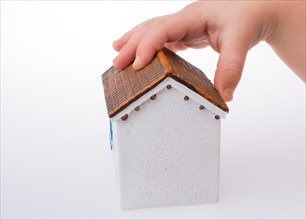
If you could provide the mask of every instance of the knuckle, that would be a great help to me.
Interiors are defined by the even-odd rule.
[[[220,70],[225,73],[227,78],[232,81],[238,81],[240,80],[243,69],[243,65],[240,63],[230,63],[232,64],[228,64],[224,69]]]
[[[147,24],[157,24],[162,20],[164,16],[157,16],[155,17],[154,17],[145,22]]]

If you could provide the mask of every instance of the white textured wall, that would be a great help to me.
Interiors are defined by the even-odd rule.
[[[218,201],[219,156],[220,134],[220,120],[216,120],[213,114],[207,110],[199,110],[199,105],[191,100],[183,101],[184,94],[173,88],[169,90],[165,89],[158,93],[155,100],[148,100],[140,106],[140,111],[137,112],[133,111],[129,114],[128,120],[124,121],[118,120],[116,124],[117,131],[114,131],[114,137],[118,145],[118,153],[120,186],[122,199],[122,207],[126,209],[134,208],[171,205],[180,205],[200,203],[214,202]]]

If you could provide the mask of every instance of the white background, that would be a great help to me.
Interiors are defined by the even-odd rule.
[[[230,112],[227,118],[222,121],[220,200],[218,204],[122,211],[120,207],[113,163],[108,141],[108,121],[100,75],[111,66],[116,53],[112,48],[112,41],[141,21],[160,15],[176,12],[189,2],[121,2],[77,1],[53,2],[47,1],[37,2],[1,1],[1,215],[2,219],[19,218],[31,219],[78,218],[189,218],[244,218],[265,218],[288,219],[305,218],[305,84],[288,69],[265,43],[261,43],[249,52],[241,82],[236,91],[234,101],[229,103]],[[197,67],[201,68],[212,80],[218,56],[211,48],[200,50],[189,50],[178,53]]]

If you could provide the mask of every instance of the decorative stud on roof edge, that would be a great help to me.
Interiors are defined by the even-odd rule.
[[[126,114],[122,116],[121,119],[122,120],[124,121],[128,119],[128,114]]]
[[[189,97],[188,96],[184,96],[184,100],[187,101],[189,100]]]
[[[220,119],[220,116],[219,115],[215,115],[215,119],[218,120]]]
[[[202,105],[200,105],[199,108],[200,110],[204,110],[206,108]]]
[[[172,87],[170,84],[166,86],[167,89],[171,89]]]
[[[150,98],[151,100],[155,100],[156,98],[156,94],[152,95]]]
[[[139,111],[140,109],[140,107],[138,106],[134,108],[135,111]]]

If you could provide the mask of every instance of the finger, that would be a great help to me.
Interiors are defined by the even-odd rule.
[[[150,19],[141,23],[137,25],[129,31],[127,32],[118,39],[113,42],[113,47],[115,50],[119,52],[124,45],[129,42],[130,39],[133,35],[143,33],[147,31],[147,30],[150,26],[150,24],[154,22],[160,18],[162,17],[156,17],[151,19]]]
[[[134,61],[137,48],[138,45],[144,34],[148,31],[149,27],[150,26],[144,26],[140,28],[139,28],[136,30],[132,30],[130,34],[131,35],[126,37],[130,39],[120,48],[119,55],[113,60],[113,64],[116,68],[123,69],[125,68]]]
[[[138,38],[136,37],[130,39],[129,42],[124,45],[121,49],[119,54],[113,61],[113,65],[115,68],[122,69],[126,68],[126,67],[132,63],[135,57],[136,50],[139,40],[140,35]]]
[[[114,41],[112,45],[115,50],[119,52],[124,45],[128,42],[133,32],[131,31],[128,32],[123,35],[123,36],[118,39],[119,40]]]
[[[188,47],[183,44],[182,42],[178,41],[175,42],[167,43],[166,42],[164,46],[174,52],[175,52],[187,49]]]
[[[154,56],[156,52],[163,48],[166,42],[178,41],[186,35],[187,29],[186,25],[181,22],[177,22],[178,17],[173,15],[163,19],[158,22],[154,23],[149,31],[144,35],[139,44],[137,50],[136,54],[136,58],[133,64],[134,69],[138,70],[144,67],[150,63]]]
[[[215,75],[214,82],[216,88],[221,94],[221,95],[226,102],[233,100],[233,94],[241,78],[242,73],[249,45],[248,43],[242,40],[239,40],[239,38],[232,35],[234,37],[227,37],[226,40],[222,44],[220,50],[220,54]]]
[[[151,34],[150,34],[148,42],[152,41],[152,45],[145,43],[141,43],[142,41],[140,43],[137,49],[136,56],[135,60],[133,64],[133,68],[136,70],[142,69],[143,68],[150,63],[154,56],[156,52],[163,48],[164,44],[168,41],[168,38],[166,34],[162,32]]]
[[[189,48],[197,49],[204,48],[210,45],[209,44],[209,43],[204,42],[196,43],[191,42],[190,44],[189,42],[175,41],[177,42],[165,43],[165,45],[163,45],[174,52],[185,50]]]

